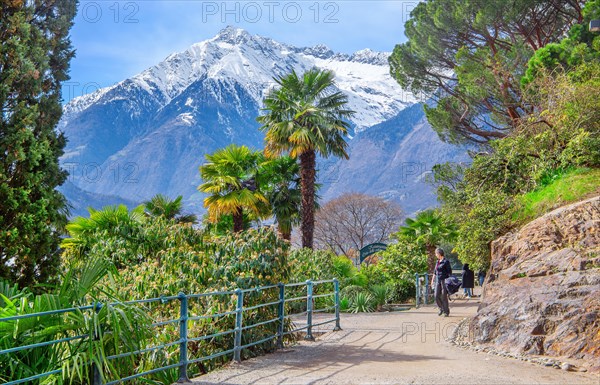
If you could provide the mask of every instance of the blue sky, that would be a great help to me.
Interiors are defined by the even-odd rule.
[[[252,33],[270,37],[276,40],[298,46],[311,46],[323,43],[336,52],[350,53],[366,48],[382,51],[391,51],[395,44],[406,40],[403,31],[404,22],[419,1],[392,0],[388,1],[360,1],[356,0],[336,1],[282,1],[276,0],[250,1],[150,0],[127,1],[105,0],[80,0],[79,9],[71,34],[72,43],[76,51],[76,56],[71,63],[71,80],[62,88],[65,102],[74,97],[108,86],[132,76],[159,62],[172,53],[182,51],[194,43],[211,38],[228,25],[238,26]]]

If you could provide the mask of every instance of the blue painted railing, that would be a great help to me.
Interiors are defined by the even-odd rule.
[[[415,275],[415,289],[416,287],[415,304],[416,308],[423,304],[425,305],[433,301],[433,292],[430,285],[430,277],[428,273],[421,274],[417,273]]]
[[[179,301],[180,313],[179,318],[152,323],[152,328],[174,324],[179,324],[179,339],[171,342],[138,350],[105,357],[108,361],[142,354],[174,346],[179,346],[179,362],[110,381],[103,384],[98,367],[93,367],[92,385],[112,385],[143,377],[162,371],[179,368],[179,382],[188,381],[188,365],[232,354],[232,359],[240,363],[242,350],[276,339],[277,348],[283,348],[283,340],[286,335],[306,330],[305,339],[313,341],[313,327],[335,322],[334,331],[340,330],[339,285],[337,280],[308,281],[301,283],[282,284],[246,289],[195,294],[180,293],[176,296],[153,298],[126,302],[125,305],[137,305],[157,303],[164,304],[174,301]],[[190,317],[188,300],[220,295],[237,295],[236,310],[215,314],[206,314]],[[206,356],[190,359],[188,353],[188,344],[226,335],[233,335],[233,348]],[[204,336],[190,338],[188,329],[191,322],[206,319],[216,319],[235,314],[235,328]],[[98,311],[103,307],[98,303],[93,305],[0,318],[0,323],[20,320],[37,317],[45,317],[73,312]],[[86,334],[1,350],[0,356],[57,344],[89,340],[91,336]],[[267,321],[246,325],[244,321],[244,312],[277,305],[277,317]],[[242,344],[243,331],[273,323],[279,324],[276,333],[260,340]],[[278,300],[244,307],[244,296],[249,294],[278,288]],[[62,367],[25,378],[15,379],[11,378],[5,385],[13,385],[31,382],[53,375],[62,373]],[[286,331],[286,319],[293,316],[298,317],[306,315],[307,325]],[[286,304],[295,301],[303,301],[307,311],[285,314]],[[333,297],[335,305],[320,309],[314,309],[314,300],[322,297]],[[306,285],[306,295],[289,298],[286,297],[286,288],[296,288]],[[333,292],[314,295],[315,286],[333,282]],[[333,318],[314,324],[313,319],[314,313],[324,313],[333,311]],[[115,302],[109,305],[120,305]]]

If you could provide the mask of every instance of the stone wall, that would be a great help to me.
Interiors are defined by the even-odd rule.
[[[506,352],[576,359],[583,365],[595,371],[600,370],[600,196],[560,208],[531,222],[518,231],[500,238],[492,243],[491,266],[478,314],[470,321],[470,340],[477,344],[490,344]]]

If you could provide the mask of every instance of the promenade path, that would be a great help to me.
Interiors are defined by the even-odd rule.
[[[564,385],[587,384],[600,385],[600,378],[598,374],[565,371],[514,359],[459,348],[446,341],[444,337],[449,335],[460,320],[475,313],[477,308],[477,301],[456,300],[451,305],[451,316],[446,318],[437,316],[437,309],[431,306],[406,311],[386,313],[341,314],[341,331],[323,333],[313,342],[302,342],[271,354],[230,365],[222,369],[197,378],[192,382],[202,384],[409,384],[486,384],[559,384]]]

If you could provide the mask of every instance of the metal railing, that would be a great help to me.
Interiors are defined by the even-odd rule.
[[[416,289],[415,302],[416,309],[421,305],[426,305],[429,303],[433,303],[433,296],[434,294],[430,286],[430,277],[428,273],[421,274],[417,273],[415,275],[415,285]]]
[[[178,368],[180,382],[188,381],[188,365],[230,355],[234,361],[240,362],[242,358],[242,350],[274,340],[277,348],[282,348],[285,336],[306,330],[305,339],[314,342],[313,327],[335,322],[334,331],[340,330],[339,283],[336,278],[332,280],[308,281],[301,283],[282,284],[246,289],[195,294],[180,293],[175,296],[169,296],[132,301],[121,304],[110,302],[109,306],[127,305],[131,306],[142,305],[179,303],[179,318],[164,320],[152,323],[152,328],[170,325],[179,325],[179,339],[170,342],[137,350],[103,357],[108,361],[144,354],[173,346],[179,346],[179,362],[161,367],[155,368],[104,383],[99,369],[92,363],[92,385],[112,385],[139,378],[162,371]],[[236,296],[236,310],[213,314],[190,315],[189,300],[223,295]],[[202,357],[190,358],[187,347],[190,343],[233,335],[233,348]],[[217,319],[235,315],[235,328],[207,335],[192,337],[190,331],[196,321]],[[88,306],[71,308],[0,318],[0,328],[4,322],[21,322],[26,319],[31,319],[91,311],[99,312],[103,305],[98,303]],[[0,356],[58,344],[68,344],[74,341],[83,342],[93,340],[95,336],[85,334],[0,350]],[[244,322],[244,313],[250,311],[277,306],[277,316],[265,321],[254,323]],[[245,331],[270,324],[277,324],[277,332],[256,341],[247,341],[243,344],[243,336]],[[252,294],[277,289],[277,300],[265,303],[261,303],[244,306],[244,299]],[[62,367],[25,378],[11,379],[5,385],[15,385],[34,381],[62,373]],[[314,310],[315,299],[333,297],[333,306]],[[313,324],[313,314],[332,312],[335,317]],[[333,292],[314,294],[316,285],[333,283]],[[297,318],[306,315],[306,326],[294,328],[293,322],[285,322],[293,316]],[[296,291],[303,286],[307,287],[304,296],[286,297],[289,291]],[[299,312],[293,311],[292,302],[301,303],[295,307],[307,310]]]

